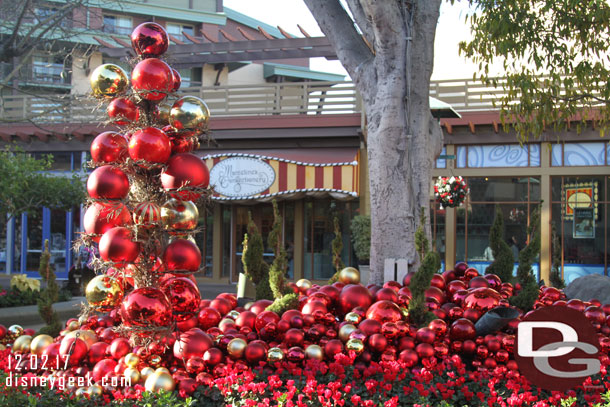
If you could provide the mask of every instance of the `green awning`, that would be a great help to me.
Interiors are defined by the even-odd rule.
[[[312,69],[306,67],[265,62],[264,64],[264,75],[265,79],[276,76],[281,76],[298,79],[306,79],[320,81],[345,81],[345,76],[343,75],[311,70]]]

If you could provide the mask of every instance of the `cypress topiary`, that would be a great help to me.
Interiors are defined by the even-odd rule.
[[[494,260],[490,266],[486,270],[486,274],[495,274],[504,282],[509,282],[513,279],[514,257],[511,249],[504,239],[504,223],[502,211],[499,206],[496,206],[496,213],[493,225],[492,225],[489,238]]]
[[[269,283],[269,266],[264,260],[263,254],[264,250],[263,239],[252,219],[250,211],[248,214],[249,219],[247,228],[248,232],[244,237],[243,248],[242,261],[246,275],[255,284],[256,294],[256,299],[273,299],[273,295]]]
[[[565,283],[561,275],[561,248],[558,234],[557,233],[555,223],[552,226],[552,266],[549,278],[550,278],[550,285],[556,288],[561,289],[565,287]]]
[[[425,212],[425,208],[422,207],[420,213],[420,226],[416,229],[415,236],[415,240],[416,250],[420,257],[420,262],[423,262],[423,260],[429,250],[429,242],[423,227],[426,221]]]
[[[540,252],[540,231],[539,222],[540,216],[538,207],[532,213],[530,224],[527,231],[529,240],[528,245],[519,252],[519,266],[517,272],[517,279],[522,288],[520,292],[509,300],[511,304],[521,309],[526,312],[532,309],[535,302],[539,295],[539,287],[533,274],[532,265],[536,258]]]
[[[51,255],[49,251],[49,241],[45,239],[44,250],[41,256],[39,268],[39,273],[42,279],[46,284],[46,288],[41,291],[38,301],[38,310],[41,317],[46,322],[46,326],[43,327],[38,331],[43,334],[47,334],[56,337],[62,329],[61,322],[57,313],[53,308],[53,304],[58,301],[59,293],[59,289],[56,281],[55,274],[50,264]]]
[[[335,237],[332,242],[333,264],[336,271],[334,275],[329,279],[329,285],[337,281],[338,281],[339,274],[342,269],[346,267],[342,260],[341,255],[343,247],[343,243],[339,219],[335,215],[334,220],[334,229]]]

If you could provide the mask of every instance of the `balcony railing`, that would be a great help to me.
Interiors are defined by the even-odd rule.
[[[21,83],[28,84],[51,85],[61,85],[62,87],[69,86],[71,82],[71,76],[62,64],[57,64],[39,63],[35,62],[32,64],[28,64],[24,65],[20,68],[19,73],[14,77]],[[2,77],[6,77],[13,70],[13,65],[6,63],[0,63],[0,72],[2,73]]]

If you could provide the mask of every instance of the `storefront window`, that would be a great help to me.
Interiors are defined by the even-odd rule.
[[[553,196],[552,215],[552,221],[560,238],[562,252],[564,280],[568,283],[581,276],[588,274],[607,274],[608,258],[608,224],[607,220],[608,210],[608,177],[581,176],[583,177],[552,177]]]
[[[457,168],[483,168],[506,167],[536,167],[540,166],[540,145],[536,144],[528,144],[522,146],[518,144],[505,144],[501,145],[479,145],[459,146],[457,150]]]
[[[213,210],[204,209],[200,214],[199,224],[204,227],[204,230],[196,236],[196,241],[199,242],[202,255],[205,263],[205,267],[203,275],[205,277],[212,277],[213,273]]]
[[[441,205],[432,200],[430,211],[430,220],[432,235],[432,249],[439,254],[444,265],[446,248],[445,235],[445,216],[446,210],[439,207]]]
[[[574,143],[556,144],[552,146],[552,166],[601,166],[608,165],[610,161],[608,157],[609,153],[608,147],[608,143],[600,142],[589,142],[587,143]]]

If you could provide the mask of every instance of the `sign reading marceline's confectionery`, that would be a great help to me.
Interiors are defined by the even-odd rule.
[[[216,193],[230,197],[243,197],[255,195],[268,189],[273,183],[275,179],[275,171],[269,164],[257,158],[245,157],[232,157],[221,161],[212,167],[210,174],[210,183],[213,187]]]

